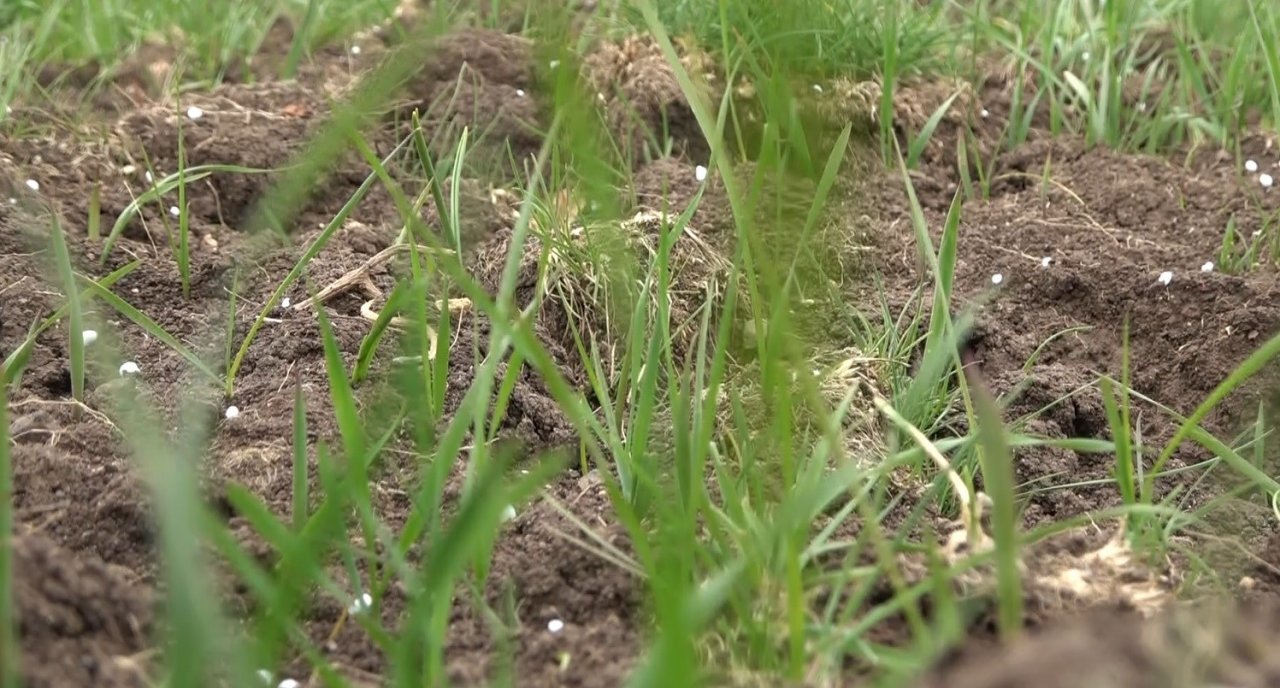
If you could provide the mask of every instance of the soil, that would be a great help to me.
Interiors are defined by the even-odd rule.
[[[1270,223],[1280,203],[1224,156],[1200,154],[1181,160],[1122,155],[1036,135],[1025,146],[996,157],[990,196],[965,202],[955,283],[959,305],[984,300],[967,350],[986,384],[1006,399],[1006,417],[1026,432],[1056,438],[1110,438],[1097,377],[1119,376],[1126,323],[1134,389],[1180,414],[1188,414],[1280,324],[1277,277],[1267,269],[1235,271],[1219,252],[1224,228],[1233,223],[1245,240]],[[65,324],[41,333],[9,400],[15,471],[15,569],[25,677],[31,686],[145,684],[159,584],[149,495],[108,410],[120,386],[139,384],[176,428],[177,400],[193,389],[210,408],[212,447],[200,464],[202,495],[255,557],[269,562],[272,551],[228,504],[227,485],[244,486],[282,519],[290,516],[294,390],[304,392],[313,472],[316,444],[336,440],[320,327],[307,298],[391,246],[403,225],[390,194],[379,185],[364,199],[291,289],[246,352],[232,396],[224,398],[177,353],[99,302],[100,348],[126,352],[90,370],[85,404],[72,400]],[[229,293],[235,292],[234,331],[242,337],[306,247],[363,182],[369,170],[354,153],[338,158],[274,235],[256,230],[258,202],[326,120],[329,98],[348,92],[358,70],[349,51],[319,51],[296,80],[232,83],[173,102],[141,88],[82,125],[49,116],[26,130],[0,132],[0,355],[10,355],[59,303],[45,231],[51,215],[59,217],[79,270],[96,277],[138,262],[113,290],[196,352],[223,362]],[[645,647],[644,582],[570,540],[578,526],[541,498],[502,527],[483,598],[493,610],[514,610],[498,627],[464,594],[453,608],[445,664],[458,685],[483,685],[503,675],[519,677],[521,685],[613,686],[621,683]],[[451,35],[368,135],[380,156],[403,138],[406,108],[421,107],[435,146],[464,124],[479,136],[477,160],[462,180],[464,262],[486,288],[494,288],[514,221],[514,190],[546,127],[540,66],[528,38],[470,29]],[[630,142],[634,195],[623,203],[625,215],[682,207],[697,189],[693,171],[708,153],[670,71],[649,42],[634,40],[602,47],[584,57],[586,80],[599,92],[602,117],[616,140]],[[1070,603],[1035,618],[1038,630],[1020,646],[1000,646],[979,626],[967,646],[942,660],[919,685],[1020,685],[1049,671],[1040,660],[1151,678],[1159,657],[1177,655],[1147,637],[1158,626],[1114,610],[1077,623]],[[847,301],[875,311],[878,297],[867,274],[883,274],[885,298],[896,311],[926,285],[897,172],[850,167],[833,190],[835,208],[819,236],[860,261],[836,287]],[[1014,456],[1017,479],[1031,490],[1022,509],[1027,527],[1118,505],[1107,456],[1028,446]],[[174,193],[123,221],[115,249],[99,264],[101,243],[88,238],[87,199],[98,194],[105,233],[147,187],[146,175],[177,172],[180,125],[186,165],[229,164],[264,170],[254,174],[218,172],[187,188],[192,249],[189,294],[185,296],[170,242]],[[1206,535],[1244,548],[1221,547],[1215,563],[1226,583],[1265,602],[1280,594],[1280,547],[1263,548],[1274,526],[1269,506],[1242,497],[1229,520],[1200,524]],[[575,434],[537,374],[519,373],[500,433],[532,458],[545,450],[578,450]],[[358,685],[379,685],[387,659],[357,624],[339,624],[349,600],[320,597],[307,608],[306,630],[332,663]],[[631,546],[597,477],[570,467],[546,491],[603,539],[626,553]],[[418,475],[409,440],[397,437],[373,484],[374,508],[391,529],[407,522]],[[931,227],[939,229],[958,185],[949,123],[913,173]],[[457,317],[447,407],[456,409],[487,341],[488,323],[465,313]],[[360,310],[378,294],[347,291],[322,303],[347,365],[371,326]],[[732,251],[732,217],[714,177],[691,224],[721,261]],[[535,328],[572,384],[585,385],[566,312],[547,306]],[[1228,438],[1255,416],[1270,371],[1207,418],[1206,428]],[[1225,487],[1191,470],[1157,483],[1185,509],[1200,506]],[[1214,679],[1263,686],[1276,675],[1265,655],[1246,646]],[[1177,422],[1150,402],[1135,404],[1148,465]],[[956,108],[985,107],[988,119],[1004,118],[1007,81],[995,77]],[[916,129],[946,88],[905,90],[902,130]],[[422,189],[423,171],[397,161],[390,169],[412,198]],[[715,258],[681,257],[695,283],[719,275]],[[391,588],[377,607],[390,624],[405,606],[404,591]],[[1195,466],[1206,454],[1189,444],[1174,453],[1169,468]],[[1245,151],[1269,168],[1280,157],[1261,136]],[[368,273],[374,292],[387,292],[395,277],[386,264]],[[361,405],[385,403],[386,390],[362,384]],[[296,658],[271,671],[304,679],[307,665]],[[1086,558],[1087,548],[1051,551],[1051,562]],[[256,64],[269,65],[287,39],[275,37]],[[428,202],[421,219],[439,231],[439,210]],[[536,285],[524,276],[518,298],[528,304]],[[375,375],[388,371],[393,351],[376,358]],[[128,359],[141,374],[123,379],[117,369]],[[230,601],[248,605],[248,593],[231,586]],[[1155,586],[1175,576],[1167,571],[1141,579]],[[461,471],[453,471],[448,496],[457,499]],[[670,137],[670,147],[644,150],[658,136]],[[194,104],[204,113],[197,121],[182,114]]]

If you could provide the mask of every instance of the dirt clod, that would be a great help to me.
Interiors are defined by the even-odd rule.
[[[94,685],[116,687],[151,685],[144,652],[150,645],[153,597],[150,591],[129,581],[126,570],[113,569],[91,555],[78,555],[37,534],[18,534],[12,541],[14,588],[22,656],[21,665],[22,685],[44,688],[72,685]]]

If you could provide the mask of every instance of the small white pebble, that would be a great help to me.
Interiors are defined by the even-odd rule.
[[[128,164],[121,168],[121,173],[126,176],[133,175],[136,171],[136,166],[132,164]]]
[[[991,115],[990,114],[989,110],[985,108],[982,108],[979,113],[982,118],[987,118]]]
[[[1204,263],[1201,267],[1201,271],[1206,273],[1214,271],[1215,266],[1212,260]]]
[[[1264,173],[1259,175],[1258,182],[1265,188],[1271,188],[1274,182],[1272,175]]]
[[[1160,274],[1158,278],[1158,282],[1166,286],[1170,284],[1173,278],[1173,271],[1165,271]]]
[[[32,179],[28,179],[25,183],[28,188],[33,191],[39,191],[40,185],[37,180]]]
[[[1050,256],[1046,256],[1041,259],[1040,263],[1041,267],[1047,268],[1051,265],[1052,259]]]
[[[10,205],[16,205],[17,203],[17,199],[13,197],[9,197],[8,201]]]
[[[5,105],[5,110],[6,114],[12,114],[13,111],[11,106]]]
[[[291,678],[286,678],[278,684],[277,688],[300,688],[301,684],[297,681]]]
[[[513,505],[507,505],[504,509],[502,515],[502,521],[505,522],[512,520],[517,517],[517,513]]]
[[[186,113],[188,118],[194,121],[199,120],[204,116],[204,111],[200,108],[196,106],[192,106],[187,109]]]
[[[224,413],[225,418],[229,420],[235,419],[240,415],[240,411],[237,406],[233,405],[227,407]]]
[[[991,280],[992,284],[997,285],[1001,284],[1004,279],[1003,273],[997,273],[991,276]]]
[[[1250,159],[1245,161],[1244,165],[1245,171],[1252,173],[1258,171],[1258,163],[1254,160]]]
[[[1254,230],[1256,231],[1252,232],[1251,236],[1255,238],[1261,236],[1262,232],[1262,230]]]
[[[1146,102],[1138,102],[1136,107],[1139,112],[1145,112],[1147,108]]]
[[[361,49],[359,45],[353,45],[350,50],[352,55],[357,55],[361,54]]]
[[[269,684],[273,682],[274,676],[269,670],[265,669],[261,669],[256,673],[259,677],[264,683]]]
[[[560,62],[559,60],[551,60],[549,63],[549,68],[551,69],[555,69],[559,66]]]
[[[181,209],[175,205],[170,207],[169,211],[170,215],[176,218],[181,216]]]
[[[98,338],[98,334],[95,330],[87,329],[82,331],[82,338],[83,344],[87,346],[93,344]]]
[[[708,170],[705,166],[701,165],[697,165],[695,168],[695,179],[700,182],[705,180],[708,174]]]
[[[1082,59],[1087,62],[1090,58],[1090,52],[1085,50],[1082,54]]]
[[[372,606],[373,600],[370,594],[366,592],[362,594],[351,602],[347,610],[350,615],[360,614],[366,611]]]
[[[151,172],[149,170],[144,172],[144,177],[148,183],[154,183],[154,178]]]
[[[812,89],[817,93],[822,93],[823,89],[821,85],[819,84],[813,84]]]
[[[521,98],[525,97],[526,93],[523,89],[516,89],[516,96]]]
[[[130,361],[125,361],[119,368],[119,376],[136,375],[140,373],[140,367],[136,362]]]
[[[289,308],[291,305],[291,300],[288,296],[282,298],[281,305],[280,303],[281,308]]]
[[[554,633],[559,633],[564,629],[565,625],[563,621],[559,619],[553,619],[548,622],[547,628],[549,632]]]

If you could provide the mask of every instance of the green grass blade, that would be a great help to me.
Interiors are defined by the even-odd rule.
[[[146,204],[160,201],[164,195],[178,189],[181,183],[190,184],[208,177],[216,173],[247,174],[268,174],[278,170],[265,170],[234,165],[210,164],[187,168],[180,174],[176,173],[163,178],[136,198],[120,213],[103,243],[99,263],[105,265],[116,243],[129,224],[139,213]]]
[[[293,467],[292,516],[294,531],[300,533],[308,520],[309,508],[309,492],[307,450],[307,419],[305,399],[301,381],[295,382],[295,394],[293,414]]]
[[[187,179],[184,125],[186,118],[182,113],[177,113],[178,131],[177,153],[178,157],[177,184],[178,202],[178,231],[176,259],[184,299],[190,297],[190,254],[189,227],[190,219],[187,203]]]
[[[909,169],[914,169],[918,166],[919,160],[941,120],[945,116],[960,93],[959,91],[953,94],[936,109],[926,121],[922,128],[912,140],[909,146],[906,164]]]
[[[84,401],[85,365],[84,318],[83,308],[75,282],[75,272],[60,223],[54,218],[50,235],[53,255],[62,287],[66,295],[69,321],[69,345],[70,359],[68,364],[70,369],[73,398],[78,401]]]
[[[101,239],[100,235],[101,229],[101,185],[95,185],[91,192],[88,209],[87,224],[87,236],[90,242],[97,243]]]
[[[227,372],[224,394],[228,397],[233,396],[235,379],[251,345],[269,314],[280,302],[285,292],[299,279],[306,267],[323,249],[338,230],[342,228],[347,219],[368,193],[378,179],[377,174],[371,172],[335,216],[311,242],[290,271],[273,292],[255,319],[232,360]],[[387,159],[394,158],[405,145],[404,140],[388,154]]]
[[[19,688],[18,628],[14,600],[13,571],[14,538],[13,515],[13,474],[12,470],[7,386],[0,386],[0,685],[4,688]],[[0,365],[0,377],[7,378],[7,371]]]
[[[204,360],[174,337],[148,316],[97,282],[86,277],[81,277],[81,281],[88,286],[90,292],[140,327],[149,335],[155,338],[177,353],[195,368],[215,383],[221,383],[222,379]]]
[[[296,31],[281,72],[282,78],[286,80],[294,78],[306,47],[321,4],[320,0],[308,0],[304,16]]]
[[[326,368],[333,411],[343,446],[345,459],[356,473],[352,480],[359,490],[362,484],[367,491],[368,483],[367,466],[364,462],[368,445],[368,439],[342,359],[339,345],[323,306],[318,306],[315,311],[322,335]]]
[[[1023,623],[1023,603],[1018,538],[1018,514],[1012,456],[1008,445],[1005,427],[994,399],[984,384],[977,380],[971,387],[976,414],[979,422],[977,428],[985,490],[992,500],[992,536],[995,542],[996,555],[998,614],[998,624],[1002,638],[1011,639],[1020,633]]]
[[[1259,374],[1280,352],[1280,333],[1265,343],[1232,371],[1197,407],[1182,423],[1164,448],[1143,480],[1143,495],[1153,495],[1155,477],[1186,439],[1200,429],[1200,425],[1219,404],[1236,389]],[[1248,461],[1241,458],[1242,465],[1232,466],[1250,476],[1261,486],[1276,483],[1264,474],[1259,477]]]
[[[406,284],[402,282],[397,284],[389,296],[374,322],[368,334],[362,339],[353,368],[351,378],[352,384],[358,384],[367,379],[374,356],[380,343],[390,327],[393,320],[396,316],[405,297],[406,291]]]
[[[38,336],[68,316],[70,304],[65,304],[35,327],[34,327],[22,344],[8,355],[2,364],[5,372],[4,385],[13,385],[24,369],[33,352]],[[113,284],[129,274],[143,263],[135,261],[114,271],[98,281],[99,286],[109,289]],[[82,303],[90,298],[91,290],[87,289],[79,293],[79,297]]]

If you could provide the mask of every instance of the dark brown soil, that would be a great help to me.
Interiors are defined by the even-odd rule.
[[[1272,334],[1280,323],[1276,277],[1268,270],[1225,271],[1218,255],[1224,230],[1233,219],[1246,237],[1261,229],[1277,201],[1237,175],[1230,162],[1185,170],[1166,160],[1117,154],[1063,140],[1030,144],[999,159],[1000,175],[990,198],[963,204],[955,289],[963,302],[985,298],[968,348],[985,379],[1000,396],[1026,385],[1008,404],[1008,420],[1022,420],[1026,431],[1053,438],[1111,436],[1096,381],[1102,375],[1120,379],[1125,326],[1127,322],[1133,389],[1180,414],[1189,414],[1227,375]],[[1021,453],[1016,467],[1020,482],[1038,481],[1041,488],[1087,480],[1106,480],[1113,467],[1109,457],[1042,448]],[[1113,484],[1097,488],[1043,491],[1032,498],[1026,514],[1030,524],[1119,503]],[[914,285],[921,277],[917,247],[911,239],[885,244],[884,271]],[[1236,395],[1211,416],[1207,428],[1228,438],[1256,416],[1256,405]],[[1162,450],[1177,423],[1153,406],[1139,403],[1148,458]],[[925,197],[935,246],[951,196]],[[910,237],[908,217],[891,213],[883,219],[903,228],[886,236]],[[1189,465],[1202,459],[1189,448],[1176,454],[1172,465]],[[1249,390],[1258,395],[1274,371],[1269,368]],[[1165,270],[1174,274],[1167,287],[1157,280]],[[1192,493],[1184,505],[1205,497]],[[1047,163],[1049,183],[1040,182]]]
[[[1209,604],[1178,610],[1151,621],[1126,612],[1103,608],[1059,620],[1050,627],[1029,633],[1011,645],[975,645],[948,657],[918,684],[921,688],[1013,688],[1030,684],[1052,688],[1191,687],[1226,685],[1253,688],[1274,685],[1280,678],[1280,669],[1275,660],[1276,601],[1271,599],[1258,606],[1228,606]]]
[[[964,205],[956,283],[961,305],[991,291],[969,349],[984,379],[1007,400],[1007,418],[1027,433],[1058,437],[1111,437],[1095,382],[1101,374],[1119,375],[1122,328],[1128,323],[1134,388],[1182,414],[1188,413],[1280,323],[1276,278],[1268,269],[1205,272],[1231,219],[1246,238],[1265,226],[1280,203],[1223,159],[1201,156],[1189,165],[1087,149],[1074,141],[1034,141],[996,159],[991,197]],[[143,482],[115,428],[110,405],[125,359],[139,365],[141,382],[172,424],[178,399],[192,391],[208,402],[215,421],[210,450],[200,465],[203,493],[253,555],[268,562],[273,553],[227,505],[225,486],[242,484],[282,519],[290,515],[294,388],[304,390],[311,448],[336,439],[319,324],[312,308],[296,306],[391,245],[403,225],[389,193],[376,186],[293,287],[248,349],[230,399],[192,372],[184,359],[99,301],[92,313],[116,327],[101,338],[125,352],[91,371],[85,405],[72,401],[66,324],[42,333],[10,401],[15,470],[16,572],[26,677],[30,685],[144,685],[157,584],[153,519]],[[336,160],[277,238],[245,232],[260,200],[326,120],[329,99],[347,92],[359,66],[348,50],[321,50],[296,81],[231,84],[175,102],[137,86],[131,103],[78,128],[50,117],[34,133],[0,135],[0,356],[14,351],[59,302],[46,242],[50,212],[60,217],[79,270],[96,277],[136,260],[140,265],[113,290],[222,371],[228,296],[235,287],[235,345],[308,244],[364,180],[369,170],[353,153]],[[645,645],[644,582],[581,546],[576,524],[540,498],[502,528],[482,602],[461,593],[452,611],[445,665],[459,685],[482,685],[506,675],[523,685],[615,686],[622,683]],[[546,117],[535,48],[527,38],[488,31],[451,34],[369,136],[383,155],[405,134],[405,113],[417,105],[437,155],[463,125],[480,139],[462,187],[464,261],[485,288],[495,287],[517,208],[510,187],[542,144]],[[600,117],[627,152],[635,182],[623,212],[680,211],[697,190],[693,166],[706,163],[708,150],[670,72],[649,41],[597,45],[584,59],[586,80],[600,95]],[[1141,686],[1159,666],[1137,622],[1112,614],[1081,628],[1049,619],[1026,647],[992,649],[989,630],[975,629],[975,644],[944,660],[923,685],[1018,685],[1052,670],[1032,659],[1077,666],[1081,652]],[[865,256],[861,269],[880,271],[893,308],[924,281],[897,174],[850,172],[841,179],[821,237],[843,242],[834,253]],[[1023,518],[1029,527],[1118,504],[1108,457],[1028,447],[1016,455],[1017,478],[1028,489]],[[179,124],[188,165],[231,164],[272,171],[265,174],[217,173],[188,188],[193,268],[189,295],[185,297],[169,243],[176,193],[141,209],[101,267],[85,207],[97,188],[105,232],[146,186],[145,171],[177,172]],[[578,450],[576,435],[537,374],[519,371],[500,435],[523,445],[528,462],[545,450]],[[308,608],[304,627],[331,662],[358,684],[378,685],[387,660],[358,624],[338,625],[348,601],[320,596]],[[573,468],[558,475],[545,492],[619,551],[631,549],[600,481]],[[398,436],[374,479],[373,506],[390,529],[407,522],[420,471],[408,440]],[[955,121],[948,120],[915,176],[934,237],[959,182],[953,167]],[[487,344],[488,323],[463,313],[450,361],[448,411],[456,410]],[[348,365],[371,326],[360,310],[377,296],[352,290],[323,303]],[[711,251],[732,251],[732,218],[714,170],[693,225]],[[585,384],[562,303],[542,311],[536,329],[571,382]],[[1206,524],[1207,532],[1255,548],[1272,525],[1267,507],[1241,499],[1236,521]],[[1267,600],[1280,588],[1277,560],[1266,553],[1261,563],[1238,556],[1230,582]],[[1161,496],[1181,486],[1176,505],[1198,507],[1223,487],[1190,471],[1158,483]],[[1145,459],[1150,462],[1177,424],[1152,404],[1138,402]],[[1233,398],[1205,426],[1228,438],[1257,413],[1251,397]],[[956,108],[986,107],[991,121],[1007,115],[993,95],[1008,86],[997,77]],[[1275,670],[1256,661],[1246,679],[1224,667],[1214,678],[1264,686]],[[279,26],[253,69],[270,73],[289,29]],[[410,197],[421,191],[422,170],[396,162],[391,170]],[[847,280],[837,286],[853,304],[875,304],[869,281]],[[394,586],[379,603],[390,628],[407,602]],[[1206,457],[1190,444],[1176,453],[1169,467],[1190,467]],[[685,256],[691,275],[706,281],[721,264]],[[362,384],[357,390],[364,408],[385,402],[386,389]],[[385,265],[367,275],[375,289],[386,293],[395,276]],[[305,678],[306,662],[292,657],[277,673]],[[422,219],[438,231],[439,211],[428,202]],[[1262,162],[1276,157],[1261,140],[1250,152]],[[386,373],[393,351],[379,351],[375,372]],[[233,588],[232,610],[243,611],[248,595]],[[535,286],[526,279],[517,295],[524,306]],[[460,474],[455,470],[447,497],[456,500]],[[933,111],[904,104],[905,118]],[[693,312],[679,302],[672,309],[686,321]],[[193,104],[204,112],[196,121],[183,114]],[[1013,679],[983,671],[1015,670]],[[231,403],[241,415],[222,418]]]
[[[1102,376],[1121,379],[1126,332],[1133,389],[1153,401],[1134,398],[1135,433],[1147,471],[1180,424],[1165,408],[1185,417],[1280,327],[1279,284],[1272,268],[1231,264],[1271,225],[1280,201],[1227,156],[1202,153],[1174,159],[1119,154],[1066,138],[1033,137],[1030,142],[995,159],[990,195],[963,203],[955,281],[956,310],[976,308],[977,325],[967,345],[970,362],[1005,404],[1005,418],[1022,432],[1047,438],[1112,438],[1097,380]],[[964,662],[942,664],[922,685],[1005,686],[1038,685],[1266,685],[1273,679],[1256,649],[1179,683],[1178,649],[1155,643],[1164,626],[1105,612],[1086,621],[1057,620],[1054,615],[1031,614],[1045,630],[1017,647],[1001,648],[979,629]],[[1015,452],[1015,473],[1024,493],[1023,521],[1029,527],[1120,505],[1112,456],[1029,446]],[[1231,501],[1206,512],[1206,519],[1191,529],[1194,550],[1207,553],[1216,582],[1271,603],[1272,563],[1247,553],[1260,550],[1274,529],[1274,517],[1261,499]],[[907,303],[908,290],[931,283],[914,240],[905,197],[891,182],[870,184],[879,223],[877,259],[893,308]],[[1269,405],[1277,368],[1271,364],[1211,412],[1203,426],[1228,443],[1257,418],[1259,402]],[[925,156],[921,174],[913,174],[935,245],[960,182],[951,156]],[[1157,480],[1156,496],[1181,509],[1196,509],[1239,481],[1220,468],[1206,476],[1203,467]],[[1189,440],[1176,451],[1165,469],[1197,466],[1211,455]],[[1274,154],[1261,136],[1244,151],[1267,170]],[[1209,630],[1205,637],[1230,645],[1235,632],[1265,634],[1247,623],[1223,633]],[[1229,257],[1220,255],[1224,232],[1233,223],[1241,236]],[[1206,572],[1174,564],[1168,574],[1201,578]],[[1275,452],[1267,451],[1265,470],[1274,475]],[[991,99],[988,117],[1000,117],[999,100]],[[1173,273],[1167,286],[1158,280],[1165,270]],[[941,150],[956,148],[944,135]]]
[[[129,569],[106,565],[96,558],[83,556],[33,531],[16,535],[12,543],[15,600],[21,641],[21,669],[27,686],[51,688],[72,685],[146,686],[150,684],[142,656],[152,642],[153,591],[132,581]]]

